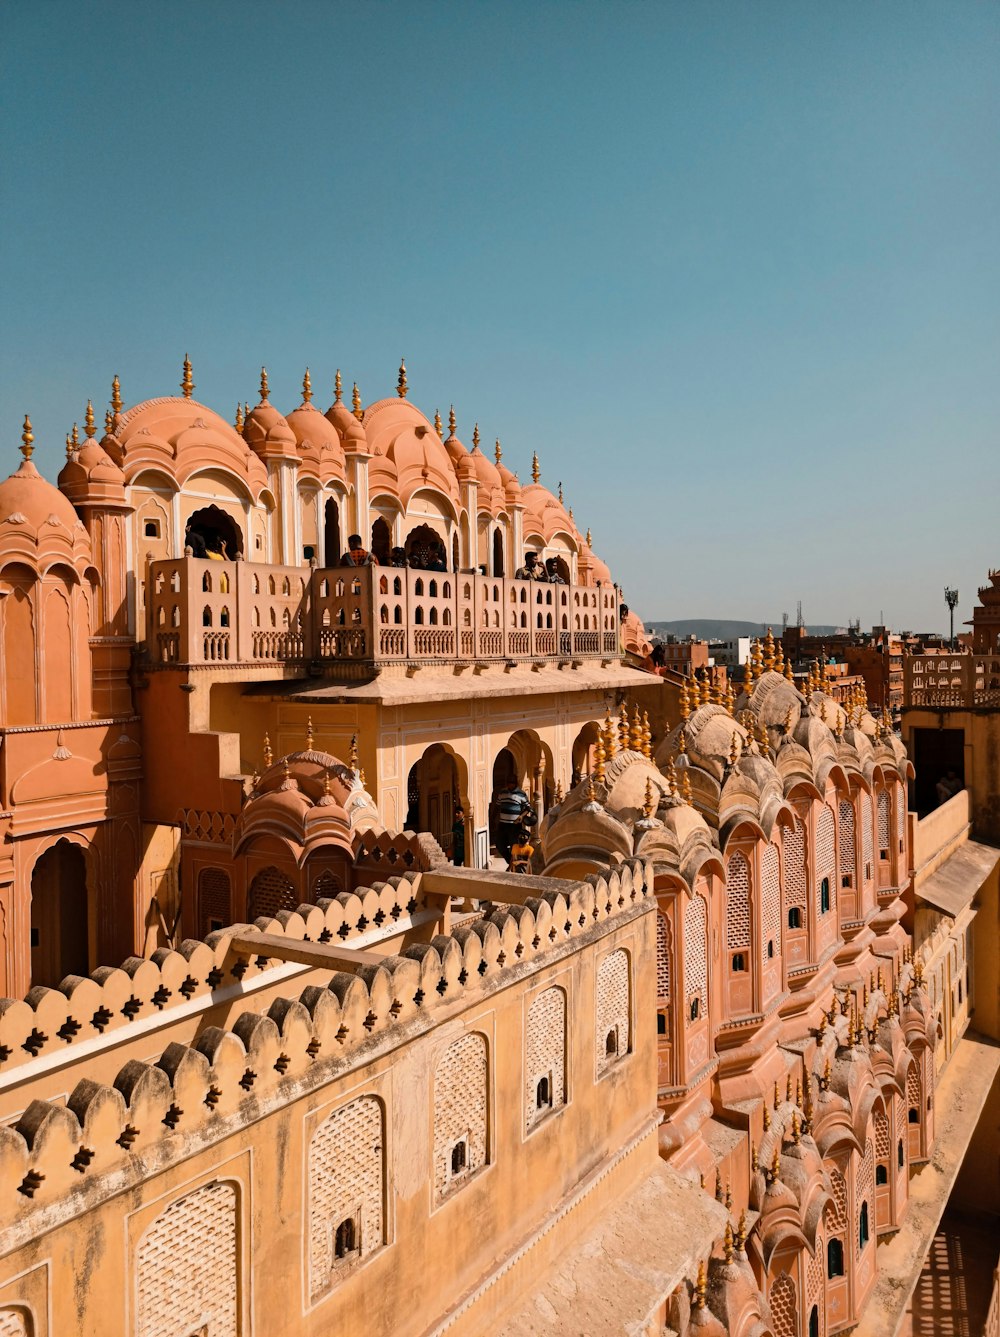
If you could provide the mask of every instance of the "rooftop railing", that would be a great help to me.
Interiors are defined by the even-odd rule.
[[[316,569],[190,558],[150,563],[147,588],[147,646],[152,662],[160,664],[262,664],[294,661],[353,664],[614,659],[620,654],[618,592],[612,584],[587,587],[457,573],[381,567]]]
[[[954,654],[912,656],[905,659],[905,704],[910,706],[955,707],[982,706],[1000,706],[1000,653],[982,656],[958,652]]]

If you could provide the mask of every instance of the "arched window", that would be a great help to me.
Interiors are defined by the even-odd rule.
[[[402,593],[402,582],[399,576],[393,578],[393,592],[395,596],[400,596]]]
[[[820,913],[827,913],[830,909],[830,882],[828,877],[823,877],[821,881],[820,890]]]
[[[422,578],[418,577],[415,581],[414,586],[414,594],[418,596],[423,596],[424,592],[424,586]]]
[[[905,1163],[904,1143],[901,1138],[898,1143],[898,1164],[899,1168],[903,1168]]]
[[[438,610],[433,605],[429,611],[429,625],[438,625]]]
[[[859,1220],[859,1231],[858,1235],[859,1245],[859,1250],[863,1250],[869,1240],[869,1220],[868,1203],[864,1202],[861,1208]]]
[[[875,1175],[875,1181],[876,1185],[884,1185],[888,1184],[888,1170],[886,1166],[880,1163],[876,1166]]]
[[[227,606],[223,606],[220,612],[220,626],[228,628],[230,624],[230,614]]]
[[[791,929],[798,929],[802,927],[802,913],[800,907],[793,907],[788,910],[788,927]]]
[[[203,626],[210,627],[213,625],[212,612],[210,607],[206,606],[203,611]]]
[[[348,1218],[340,1223],[336,1228],[334,1254],[335,1258],[340,1259],[355,1251],[356,1247],[356,1223],[354,1218]]]
[[[828,1241],[827,1248],[827,1273],[828,1279],[844,1276],[844,1254],[842,1242],[838,1239],[833,1238]]]
[[[207,571],[203,574],[202,587],[203,592],[212,592],[212,582],[210,573]]]

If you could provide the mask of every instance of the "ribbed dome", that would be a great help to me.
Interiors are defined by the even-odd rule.
[[[70,501],[52,484],[42,477],[30,459],[25,459],[16,471],[0,484],[0,525],[7,524],[37,531],[53,521],[71,532],[80,525],[79,517]]]

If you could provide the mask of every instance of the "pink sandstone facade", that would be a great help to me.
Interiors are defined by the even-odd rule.
[[[57,489],[36,472],[27,421],[22,465],[0,488],[0,940],[6,998],[0,1005],[0,1334],[134,1333],[147,1337],[363,1332],[727,1334],[752,1337],[898,1331],[928,1243],[931,1157],[948,1198],[998,1068],[997,1050],[969,1037],[974,924],[984,905],[996,916],[996,859],[968,838],[967,806],[917,822],[906,793],[913,767],[888,724],[817,674],[799,690],[770,638],[756,647],[741,692],[704,682],[691,692],[641,670],[650,642],[560,498],[506,470],[411,405],[403,367],[395,398],[347,409],[339,385],[326,415],[313,408],[308,374],[301,405],[282,417],[263,377],[260,403],[229,424],[195,400],[189,363],[179,396],[124,408],[115,384],[103,438],[71,439]],[[541,818],[533,874],[502,873],[491,850],[497,787],[511,779],[526,788]],[[386,560],[392,546],[445,556],[438,569],[338,565],[352,532]],[[916,1273],[887,1289],[881,1257],[904,1238]],[[526,550],[554,560],[561,584],[515,577]],[[997,1033],[987,996],[976,1026]],[[989,952],[975,973],[997,990]],[[956,1080],[963,1088],[962,1119],[948,1105]]]

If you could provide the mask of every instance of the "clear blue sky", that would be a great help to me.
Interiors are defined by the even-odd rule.
[[[39,466],[54,476],[67,430],[93,396],[100,421],[115,371],[128,401],[176,391],[185,350],[193,358],[198,397],[228,416],[238,399],[255,400],[259,366],[268,364],[274,403],[292,409],[306,363],[325,407],[338,364],[369,400],[392,392],[400,354],[407,355],[412,398],[429,413],[454,401],[466,442],[475,419],[525,479],[536,448],[550,487],[562,480],[576,516],[644,616],[777,618],[802,598],[806,623],[886,619],[899,627],[944,627],[943,584],[958,583],[965,618],[988,565],[1000,565],[1000,11],[998,3],[431,4],[233,3],[21,3],[5,5],[0,31],[2,120],[0,426],[13,465],[24,410],[33,415]]]

